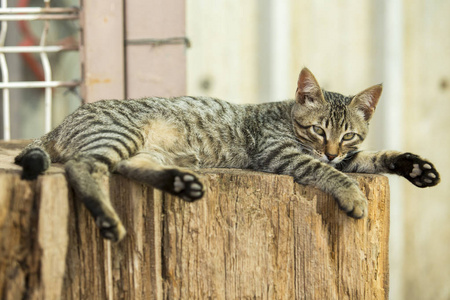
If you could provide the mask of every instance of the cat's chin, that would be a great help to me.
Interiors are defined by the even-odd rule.
[[[329,161],[327,160],[326,164],[327,162],[327,164],[332,166],[335,167],[339,162],[338,161],[334,161],[333,159],[333,161]]]
[[[329,164],[333,162],[331,161],[329,161],[328,158],[327,159],[325,155],[323,156],[317,157],[318,160],[324,163]]]

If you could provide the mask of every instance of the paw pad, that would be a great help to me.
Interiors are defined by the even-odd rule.
[[[180,178],[181,177],[176,176],[174,182],[174,191],[177,193],[181,191],[185,188],[185,184],[184,183]]]
[[[183,176],[183,180],[186,182],[190,182],[195,180],[195,177],[193,175],[187,174]]]
[[[182,198],[183,200],[191,202],[201,198],[204,195],[203,186],[196,176],[186,173],[182,173],[174,177],[173,190],[174,194]]]
[[[422,174],[422,170],[420,169],[419,164],[413,164],[413,168],[410,174],[409,174],[411,178],[416,178],[416,177],[421,175]]]
[[[96,219],[96,223],[98,227],[100,230],[101,235],[106,239],[110,240],[113,242],[117,242],[121,240],[125,235],[126,231],[121,222],[119,220],[118,222],[113,220],[113,219],[106,216],[101,216]]]
[[[439,183],[440,179],[439,174],[432,164],[418,156],[410,153],[405,153],[397,157],[394,162],[389,165],[389,166],[392,170],[399,175],[403,176],[416,186],[421,187],[426,187],[433,186]],[[393,166],[395,168],[391,168]]]

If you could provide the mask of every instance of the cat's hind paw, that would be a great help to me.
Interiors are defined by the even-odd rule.
[[[113,242],[118,242],[123,239],[126,234],[126,231],[122,223],[106,216],[101,216],[96,219],[96,223],[98,227],[103,238],[110,240]]]
[[[414,154],[409,153],[405,153],[396,157],[394,161],[389,167],[393,172],[404,177],[408,180],[413,184],[417,186],[422,188],[429,187],[437,185],[440,181],[440,177],[438,172],[435,168],[432,163]]]
[[[173,190],[174,194],[182,198],[183,200],[191,202],[199,199],[203,197],[204,193],[203,185],[202,184],[195,175],[185,172],[181,172],[174,177]]]

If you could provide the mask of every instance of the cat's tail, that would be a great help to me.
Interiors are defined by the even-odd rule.
[[[24,149],[19,155],[15,157],[15,164],[19,165],[23,167],[23,171],[20,179],[29,180],[33,180],[37,178],[37,176],[41,174],[48,169],[51,163],[50,156],[40,144],[39,142],[33,142]]]

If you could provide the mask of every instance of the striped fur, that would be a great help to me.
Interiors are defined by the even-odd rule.
[[[33,179],[46,170],[51,162],[64,163],[68,178],[77,195],[84,203],[94,217],[104,237],[116,241],[123,238],[125,231],[116,213],[99,187],[101,177],[115,172],[191,201],[201,198],[204,193],[203,186],[192,170],[198,168],[243,168],[293,176],[295,181],[302,184],[311,184],[333,195],[340,207],[352,217],[361,218],[367,213],[367,201],[355,182],[342,172],[394,173],[405,177],[416,185],[422,187],[436,185],[439,181],[439,175],[432,164],[415,155],[390,151],[372,152],[359,151],[358,146],[367,136],[368,124],[381,94],[381,85],[374,86],[352,97],[322,90],[310,70],[304,69],[300,73],[295,100],[254,105],[236,105],[216,99],[205,97],[151,98],[125,101],[111,100],[84,105],[69,116],[54,130],[31,143],[16,158],[16,163],[23,166],[23,179]]]

